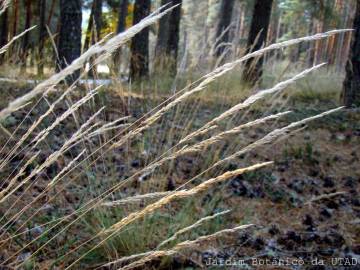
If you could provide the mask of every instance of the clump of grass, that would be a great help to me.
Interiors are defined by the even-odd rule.
[[[135,182],[141,182],[144,174],[153,173],[168,164],[182,157],[201,153],[232,136],[240,134],[245,129],[250,129],[257,125],[263,125],[270,120],[276,120],[288,112],[269,115],[220,131],[221,122],[227,118],[233,117],[239,112],[265,97],[279,92],[323,65],[315,66],[277,84],[273,87],[254,94],[192,131],[190,125],[182,135],[177,137],[172,126],[164,136],[173,143],[162,152],[157,149],[155,157],[119,182],[107,187],[95,190],[95,186],[105,184],[92,171],[106,170],[106,156],[126,147],[131,148],[132,142],[150,131],[171,112],[176,120],[184,115],[176,109],[191,97],[202,92],[217,80],[232,71],[240,64],[250,58],[260,56],[269,51],[279,49],[305,41],[311,41],[327,37],[348,30],[335,30],[329,32],[274,44],[244,56],[232,62],[223,65],[172,95],[166,100],[129,125],[118,124],[129,117],[125,116],[110,122],[103,123],[99,120],[103,114],[103,107],[85,120],[79,122],[79,109],[92,102],[97,91],[97,87],[78,99],[44,128],[37,130],[42,122],[55,112],[55,108],[75,89],[75,83],[67,89],[51,103],[45,113],[37,118],[19,139],[14,140],[23,122],[16,128],[8,141],[1,151],[4,157],[0,163],[0,169],[6,168],[21,153],[32,153],[30,158],[23,156],[17,166],[5,181],[7,185],[1,192],[0,197],[2,206],[14,199],[11,205],[0,220],[0,238],[5,238],[0,244],[0,248],[19,238],[24,242],[2,263],[23,265],[27,263],[16,262],[16,256],[27,249],[33,250],[27,261],[34,262],[39,255],[60,236],[80,229],[80,240],[71,244],[71,248],[62,247],[63,263],[67,269],[74,267],[83,259],[101,247],[112,249],[108,254],[119,254],[118,249],[131,244],[125,242],[120,245],[113,240],[133,224],[136,231],[144,229],[134,226],[143,220],[169,205],[175,204],[180,199],[195,199],[210,189],[227,181],[243,173],[263,168],[273,162],[264,162],[234,170],[228,170],[218,173],[215,169],[222,171],[222,165],[258,148],[274,142],[302,129],[306,123],[340,110],[340,107],[290,124],[272,131],[261,138],[221,157],[216,156],[211,164],[207,164],[196,175],[176,186],[173,191],[156,190],[147,194],[136,194],[132,196],[122,192]],[[172,9],[157,11],[141,22],[119,35],[99,42],[63,70],[38,85],[26,95],[16,99],[0,112],[0,118],[4,118],[37,96],[42,95],[40,99],[46,99],[47,94],[60,82],[82,66],[92,57],[97,56],[95,64],[103,61],[119,47],[144,28],[155,22]],[[153,259],[165,256],[172,256],[181,251],[192,249],[207,241],[248,228],[251,224],[227,229],[176,244],[163,250],[159,249],[173,242],[180,235],[199,226],[205,221],[215,218],[220,214],[214,214],[205,218],[201,218],[189,225],[180,229],[167,239],[160,239],[154,248],[141,246],[141,249],[149,248],[151,250],[121,258],[119,262],[138,260],[127,265],[122,269],[129,269],[140,266]],[[80,184],[85,175],[88,181],[90,194],[84,194],[85,202],[80,204],[70,213],[41,225],[43,231],[36,237],[24,240],[20,238],[24,233],[24,227],[40,214],[45,204],[40,200],[47,196],[46,204],[56,201],[69,185]],[[76,147],[80,148],[79,154],[72,156],[59,172],[50,180],[48,185],[22,208],[11,211],[38,180],[40,175]],[[64,140],[61,146],[41,161],[39,159],[42,149],[38,150],[46,141],[49,134],[54,132],[63,122],[72,117],[77,126],[77,130]],[[124,206],[129,207],[128,211],[123,211],[112,218],[108,218],[107,206],[117,207]],[[129,205],[149,199],[153,202],[134,211]],[[91,234],[81,231],[84,223],[89,227],[96,225]],[[26,169],[35,161],[39,163],[26,175]],[[13,196],[16,191],[25,187],[25,191],[17,197]],[[212,174],[206,181],[202,177],[206,174]],[[154,223],[151,229],[155,231],[158,223]],[[4,155],[6,146],[12,149]],[[27,115],[37,106],[37,101]],[[22,224],[15,224],[21,218]],[[188,188],[197,181],[201,182]],[[20,184],[16,181],[21,178]],[[157,229],[162,230],[164,225]],[[113,264],[119,263],[118,259]]]

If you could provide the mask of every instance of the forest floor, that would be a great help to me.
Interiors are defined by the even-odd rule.
[[[282,259],[286,265],[266,267],[269,269],[342,269],[344,261],[332,261],[331,258],[346,258],[358,263],[350,269],[360,269],[360,112],[356,110],[345,110],[340,113],[313,122],[305,129],[283,140],[250,153],[228,165],[229,170],[262,161],[272,160],[275,164],[270,168],[235,178],[198,199],[186,203],[184,207],[175,205],[171,213],[180,217],[171,218],[172,230],[176,229],[180,220],[185,224],[190,223],[181,216],[186,208],[194,216],[227,209],[231,209],[230,213],[216,221],[217,228],[231,227],[240,224],[256,224],[253,228],[240,233],[236,237],[226,238],[167,260],[167,264],[162,260],[153,262],[149,267],[169,269],[196,269],[201,267],[217,269],[225,262],[238,263],[233,269],[245,268],[266,269],[261,260],[267,258],[276,264]],[[70,213],[100,192],[137,171],[167,147],[173,145],[173,141],[182,131],[186,121],[180,120],[178,115],[186,116],[186,112],[192,111],[190,119],[194,127],[203,125],[230,105],[220,104],[208,97],[194,105],[190,102],[169,116],[150,131],[127,146],[105,155],[104,160],[93,170],[85,172],[85,176],[68,185],[63,182],[33,205],[34,209],[42,207],[41,211],[26,225],[28,229]],[[321,101],[313,104],[294,99],[289,104],[293,113],[282,120],[246,131],[231,141],[225,141],[219,146],[199,155],[182,157],[165,169],[146,177],[146,181],[136,181],[111,199],[115,199],[140,193],[169,190],[195,175],[216,157],[222,157],[234,147],[240,147],[261,137],[276,127],[334,107],[334,103]],[[73,121],[66,121],[53,132],[43,149],[40,159],[44,159],[66,139],[77,127],[78,123],[103,105],[107,106],[103,115],[107,122],[130,114],[136,120],[159,101],[134,93],[124,96],[104,91],[100,93],[95,102],[79,110]],[[57,261],[58,269],[62,269],[59,259],[80,241],[86,239],[107,222],[116,220],[125,213],[109,210],[115,218],[102,224],[95,215],[86,218],[69,231],[78,235],[77,239],[70,238],[71,233],[61,235],[39,254],[38,267],[44,270]],[[16,205],[5,204],[0,207],[0,213],[14,214],[45,189],[47,184],[80,150],[80,145],[46,171],[28,190],[19,190],[13,197],[23,194]],[[140,234],[129,239],[143,243],[118,245],[125,249],[115,254],[127,255],[155,248],[158,234],[166,238],[171,230],[163,230],[150,238]],[[6,260],[26,242],[34,238],[38,232],[28,232],[0,248],[0,260]],[[1,109],[11,99],[30,89],[26,85],[14,90],[10,83],[3,85]],[[20,111],[11,115],[3,125],[10,133],[24,119],[26,112]],[[263,107],[259,105],[233,120],[241,122],[258,117]],[[107,250],[95,253],[87,260],[89,264],[94,261],[98,264],[107,261],[111,253]],[[19,130],[19,135],[26,131],[34,117],[47,108],[44,101]],[[11,162],[11,166],[1,173],[2,179],[13,170],[24,156],[32,156],[32,152],[21,154]],[[16,257],[32,254],[47,238],[25,249]],[[10,229],[16,232],[34,211],[30,210],[28,214],[21,217]],[[4,145],[7,139],[5,131],[1,131],[0,145]],[[63,104],[55,110],[57,114],[66,110],[68,104]],[[79,89],[67,102],[71,103],[71,99],[82,95]],[[60,194],[55,200],[49,200],[56,192]],[[306,264],[306,268],[300,265],[302,261]],[[177,120],[173,122],[171,118],[176,116]],[[321,266],[321,259],[326,266]],[[195,235],[205,232],[197,231]]]

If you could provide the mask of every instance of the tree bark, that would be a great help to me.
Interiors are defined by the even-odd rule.
[[[311,67],[314,65],[315,57],[315,46],[316,42],[310,42],[306,45],[308,46],[307,65],[309,69]],[[309,35],[314,35],[316,32],[315,18],[312,16],[310,19],[308,34]]]
[[[118,13],[118,19],[116,33],[118,34],[126,30],[126,18],[128,14],[128,7],[129,1],[127,0],[121,0],[120,3]],[[120,46],[116,51],[114,55],[113,62],[113,69],[115,73],[121,72],[120,71],[121,53],[122,51]]]
[[[90,43],[93,44],[100,39],[101,30],[102,26],[102,0],[94,0],[92,5],[91,12],[89,18],[88,26],[86,31],[86,35],[84,44],[83,51],[85,51],[90,47]],[[94,28],[94,24],[95,22],[95,26]]]
[[[337,46],[339,37],[339,35],[335,35],[328,38],[327,47],[328,70],[330,68],[334,68],[334,66],[336,59]],[[334,14],[338,15],[342,14],[343,1],[341,0],[335,0],[333,7],[334,13]],[[341,20],[336,20],[335,18],[330,18],[330,29],[336,29],[337,27],[341,28],[341,23],[342,24]],[[340,25],[338,26],[339,23]]]
[[[94,43],[98,42],[101,38],[101,32],[103,23],[102,20],[102,0],[94,0],[94,16],[93,18],[95,25],[93,33],[93,43]]]
[[[38,75],[43,75],[44,71],[44,46],[47,29],[46,31],[45,19],[46,5],[46,0],[39,0],[39,48],[38,71]]]
[[[102,19],[102,0],[94,0],[93,3],[89,20],[89,23],[87,31],[87,36],[85,42],[84,50],[88,49],[90,40],[92,45],[99,41],[101,39]],[[97,73],[97,69],[94,65],[94,58],[90,58],[89,65],[90,65],[89,76],[91,77],[95,77]]]
[[[266,40],[269,25],[272,6],[272,0],[256,0],[253,12],[252,20],[248,40],[247,45],[248,49],[248,53],[258,50],[263,46]],[[263,57],[259,57],[258,59],[252,59],[248,60],[245,64],[245,69],[243,75],[243,80],[248,83],[252,84],[256,84],[262,75],[262,71]]]
[[[49,13],[48,16],[46,25],[47,24],[49,26],[50,26],[53,15],[54,14],[55,6],[57,0],[52,0]]]
[[[131,46],[131,53],[130,74],[130,78],[133,80],[146,77],[148,76],[149,68],[149,47],[148,49],[149,41],[149,28],[146,28],[140,32],[132,39]],[[139,22],[144,18],[149,15],[151,6],[151,0],[136,0],[135,2],[133,18],[133,25]]]
[[[8,36],[9,32],[8,23],[8,9],[6,9],[0,17],[0,27],[1,31],[0,40],[0,48],[4,46],[8,43]],[[4,60],[5,54],[1,54],[3,55],[0,55],[0,64],[2,64]]]
[[[343,34],[343,39],[340,47],[339,54],[338,60],[339,58],[337,70],[338,72],[342,72],[346,66],[346,64],[349,54],[351,42],[352,32],[347,32]],[[346,11],[346,23],[344,28],[352,28],[352,27],[354,20],[355,12],[352,11],[354,10],[356,11],[356,5],[357,4],[352,1],[348,1],[350,2],[346,2],[347,6]]]
[[[179,33],[180,27],[181,14],[181,10],[182,0],[173,0],[172,5],[180,5],[174,9],[170,14],[169,25],[169,32],[166,49],[166,54],[175,60],[175,68],[176,66],[176,61],[178,54]]]
[[[92,36],[93,22],[94,6],[94,2],[93,2],[89,18],[88,25],[86,30],[84,44],[83,48],[83,52],[85,52],[90,46],[90,44]]]
[[[171,6],[179,5],[171,13],[161,18],[159,23],[159,27],[156,47],[156,51],[157,65],[162,68],[165,62],[169,64],[168,68],[171,74],[176,74],[177,68],[178,45],[179,41],[179,35],[181,15],[181,10],[182,0],[162,0],[161,5],[169,4],[170,2]]]
[[[164,57],[168,40],[169,34],[169,19],[170,17],[168,13],[167,15],[163,16],[159,21],[159,25],[157,38],[156,43],[155,54],[158,61],[160,57],[161,58]],[[163,6],[171,3],[173,1],[171,0],[162,0],[161,2],[161,6]]]
[[[281,13],[282,11],[278,9],[278,5],[274,4],[272,6],[271,17],[270,19],[266,44],[272,44],[277,42],[278,36],[281,24]],[[275,51],[271,51],[264,57],[266,57],[265,62],[266,62],[270,59],[274,60],[274,61],[278,60],[277,57],[277,50],[273,50]]]
[[[217,39],[216,49],[217,47],[216,53],[215,51],[217,57],[220,57],[224,52],[226,48],[224,44],[229,42],[229,32],[230,32],[228,28],[230,26],[232,18],[232,15],[234,7],[234,0],[222,0],[221,2],[220,13],[219,15],[220,19],[217,28],[217,32],[216,36],[218,40]],[[223,32],[226,31],[225,33]]]
[[[12,35],[13,37],[16,36],[17,32],[18,20],[18,15],[19,9],[18,0],[14,0],[13,3],[13,24]]]
[[[342,47],[344,43],[344,39],[345,33],[340,33],[342,34],[337,35],[336,40],[336,44],[335,61],[335,68],[336,72],[341,72],[342,70],[341,64],[342,60],[341,57]],[[340,13],[342,17],[341,20],[340,29],[341,29],[346,27],[348,23],[349,13],[349,7],[345,2],[341,1],[341,5],[340,9],[343,11]]]
[[[128,7],[129,1],[127,0],[121,0],[120,3],[118,15],[117,33],[121,33],[121,32],[125,31],[126,27],[126,18],[128,14]]]
[[[81,52],[81,33],[82,11],[82,0],[60,0],[60,26],[58,48],[59,57],[58,68],[63,69],[74,60],[80,56]],[[79,70],[73,73],[73,75],[66,79],[70,83],[77,79],[80,74]]]
[[[22,62],[21,66],[24,71],[26,70],[26,64],[28,53],[29,41],[30,33],[28,32],[24,35],[22,45]],[[25,30],[31,27],[31,19],[32,15],[31,8],[31,0],[24,0],[24,5],[26,8],[25,28],[24,30]]]
[[[354,34],[352,38],[352,42],[351,49],[349,53],[349,57],[346,66],[346,76],[343,85],[342,100],[345,106],[349,107],[353,105],[360,106],[360,0],[356,0],[356,12],[353,24]]]

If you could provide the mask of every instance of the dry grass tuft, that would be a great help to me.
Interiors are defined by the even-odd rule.
[[[291,78],[277,84],[273,87],[256,93],[212,119],[198,129],[179,140],[163,153],[157,153],[156,157],[124,180],[119,181],[98,196],[94,195],[70,215],[65,216],[37,237],[22,245],[21,249],[4,262],[5,265],[18,254],[53,230],[59,230],[45,241],[32,253],[31,258],[36,255],[60,234],[64,232],[95,208],[100,211],[105,208],[100,206],[115,207],[133,204],[148,200],[156,200],[140,210],[128,214],[106,226],[91,238],[72,248],[65,256],[69,256],[96,239],[101,239],[86,252],[80,255],[65,268],[70,269],[90,252],[96,249],[120,232],[127,226],[151,214],[178,199],[193,198],[217,185],[225,182],[239,175],[271,165],[273,162],[264,162],[243,168],[225,172],[216,177],[210,176],[202,183],[188,189],[182,188],[194,180],[200,180],[200,176],[223,164],[249,152],[274,142],[302,129],[309,122],[339,111],[342,107],[334,109],[306,118],[270,132],[265,136],[222,159],[215,159],[215,163],[171,192],[163,191],[149,193],[106,202],[103,201],[138,177],[151,172],[168,162],[183,156],[204,152],[211,146],[239,134],[244,130],[275,120],[291,112],[286,111],[249,121],[235,127],[218,133],[191,145],[190,141],[208,133],[216,131],[220,122],[270,95],[280,92],[325,64],[321,64],[305,70]],[[232,62],[223,65],[186,87],[131,124],[121,124],[131,117],[125,116],[111,122],[103,124],[99,119],[104,107],[94,113],[56,150],[47,156],[44,161],[38,164],[23,178],[25,170],[36,161],[40,152],[36,152],[28,160],[22,159],[19,166],[5,180],[8,186],[0,192],[0,204],[10,199],[15,192],[35,179],[73,147],[83,142],[81,152],[66,165],[51,180],[44,191],[12,217],[5,215],[8,221],[0,229],[6,231],[44,194],[72,172],[75,168],[80,167],[81,173],[71,178],[70,182],[79,178],[109,151],[116,151],[119,147],[129,143],[133,138],[148,131],[152,125],[179,104],[185,101],[189,97],[206,89],[211,83],[232,70],[241,63],[251,58],[260,56],[270,51],[284,48],[301,42],[318,40],[351,30],[336,30],[274,44],[244,56]],[[177,6],[164,10],[160,9],[126,31],[111,38],[107,37],[91,47],[82,55],[63,70],[38,85],[27,94],[13,101],[0,112],[0,119],[4,119],[12,112],[22,107],[39,94],[44,98],[59,83],[75,71],[82,68],[91,58],[97,56],[95,64],[105,60],[138,32],[159,20],[163,16]],[[55,118],[53,122],[31,138],[36,129],[55,109],[75,87],[75,82],[49,106],[46,112],[37,119],[15,144],[0,164],[0,170],[4,169],[16,155],[22,152],[30,153],[44,141],[52,131],[82,106],[90,101],[97,94],[99,87],[89,92],[79,99],[63,113]],[[121,269],[127,269],[142,266],[147,262],[163,256],[171,256],[185,250],[199,247],[201,243],[214,240],[226,234],[250,227],[251,225],[244,225],[200,237],[196,240],[182,242],[167,250],[157,250],[175,240],[179,236],[196,228],[205,222],[229,212],[226,211],[200,219],[191,225],[179,230],[169,238],[161,242],[156,250],[124,257],[107,265],[114,265],[141,258]],[[114,136],[96,146],[86,144],[90,139],[109,132],[116,132]],[[0,49],[0,54],[4,51],[18,38],[34,28],[30,28],[16,37],[7,45]],[[39,213],[40,207],[20,227],[13,235],[20,235],[19,229]],[[19,130],[18,126],[8,141],[15,140],[15,133]],[[66,226],[59,228],[70,217],[74,217]],[[52,200],[63,191],[58,190],[48,201]],[[4,1],[0,13],[1,13],[9,1]],[[9,237],[9,241],[0,242],[3,246],[13,238]],[[81,167],[86,161],[88,166]],[[23,146],[30,139],[30,144]],[[30,189],[31,183],[26,190]]]
[[[168,256],[172,256],[182,251],[186,251],[197,247],[205,242],[215,241],[214,240],[227,234],[237,233],[239,230],[243,230],[248,228],[254,226],[252,223],[247,225],[243,225],[229,229],[225,229],[217,232],[213,234],[202,236],[194,240],[182,242],[174,246],[172,249],[166,250],[155,251],[141,254],[138,256],[147,256],[144,258],[129,264],[124,267],[118,268],[124,270],[132,269],[136,267],[139,267],[152,260],[156,259],[160,257]],[[131,258],[132,259],[135,257]]]

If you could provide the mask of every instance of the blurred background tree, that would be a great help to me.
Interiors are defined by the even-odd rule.
[[[166,71],[171,78],[188,71],[202,74],[219,64],[239,57],[246,52],[256,50],[267,44],[338,28],[353,28],[357,0],[261,0],[201,0],[197,1],[183,0],[80,0],[72,1],[48,0],[16,0],[0,17],[0,46],[4,45],[15,35],[37,23],[37,29],[29,32],[23,36],[20,42],[15,42],[7,53],[1,56],[0,62],[9,64],[21,62],[22,73],[41,77],[65,66],[80,54],[79,45],[83,52],[96,42],[109,33],[119,34],[148,15],[162,5],[180,5],[160,20],[157,27],[152,27],[141,32],[126,46],[118,50],[112,61],[90,69],[89,76],[94,77],[116,76],[135,80]],[[250,60],[245,64],[243,77],[250,85],[261,83],[262,73],[262,63],[274,65],[278,62],[288,62],[297,67],[307,67],[323,62],[328,62],[329,71],[344,74],[352,37],[352,33],[344,33],[327,39],[288,48],[282,52],[272,52],[259,59]],[[86,67],[94,65],[92,58]]]

